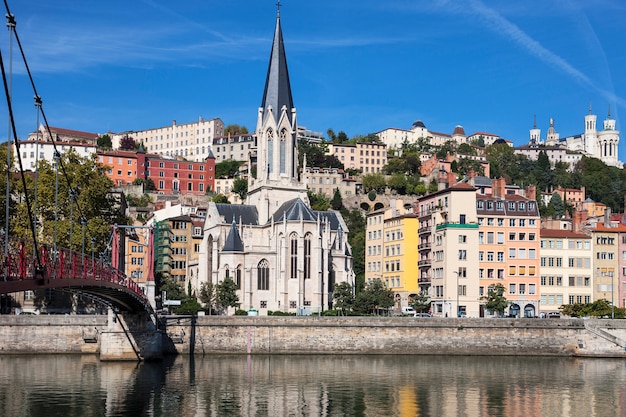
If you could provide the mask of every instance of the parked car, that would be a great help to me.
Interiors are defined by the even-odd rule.
[[[405,315],[411,315],[415,313],[414,309],[412,307],[408,306],[409,307],[402,307],[402,314]]]
[[[420,313],[418,312],[414,314],[413,317],[420,318],[429,318],[433,316],[429,313]]]
[[[561,314],[558,312],[550,312],[547,314],[547,318],[561,318]]]

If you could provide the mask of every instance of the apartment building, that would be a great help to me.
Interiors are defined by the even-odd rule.
[[[38,161],[45,160],[50,163],[54,163],[55,145],[51,142],[45,142],[33,140],[19,141],[19,150],[23,168],[27,170],[35,171]],[[88,158],[97,152],[97,145],[90,143],[72,142],[58,141],[56,144],[56,149],[61,155],[72,150],[81,158]],[[12,150],[15,162],[18,163],[18,156],[15,145],[13,143]]]
[[[244,134],[240,135],[216,136],[213,140],[213,144],[212,149],[216,162],[219,162],[230,159],[240,161],[248,161],[250,152],[256,147],[255,136],[251,134]]]
[[[186,283],[188,266],[191,261],[197,261],[203,234],[202,229],[203,219],[195,219],[190,216],[184,215],[168,219],[171,235],[170,253],[171,255],[169,276],[176,282]]]
[[[113,182],[116,186],[120,187],[126,185],[131,185],[136,178],[144,178],[145,174],[145,158],[138,158],[136,152],[126,151],[98,151],[97,153],[99,162],[107,167],[106,174]]]
[[[604,222],[600,222],[591,228],[590,227],[593,264],[593,301],[603,299],[608,301],[615,305],[619,305],[620,301],[623,297],[620,291],[620,282],[623,278],[624,274],[620,269],[621,262],[620,243],[626,233],[626,226],[620,223],[610,221],[610,214],[607,212],[604,217]]]
[[[487,295],[489,286],[501,284],[506,288],[505,295],[509,303],[506,314],[513,317],[536,317],[540,310],[539,286],[540,282],[540,217],[532,188],[526,197],[518,194],[507,193],[504,179],[493,180],[492,194],[479,194],[476,198],[476,208],[480,230],[478,238],[480,247],[478,255],[480,267],[478,272],[480,280],[479,297]],[[489,312],[481,311],[481,316],[489,315]]]
[[[479,221],[476,208],[476,189],[467,183],[459,183],[420,198],[415,203],[413,209],[419,220],[418,233],[418,284],[421,289],[427,289],[430,295],[432,312],[435,316],[446,317],[463,316],[478,317],[481,313],[481,301],[479,295]]]
[[[541,252],[540,263],[540,297],[541,313],[558,312],[562,304],[586,303],[593,302],[593,269],[591,236],[589,235],[561,229],[540,229],[540,248]]]
[[[418,266],[416,261],[418,236],[417,231],[419,224],[417,216],[413,213],[394,217],[384,220],[383,267],[382,279],[386,286],[394,292],[394,304],[396,309],[401,311],[403,307],[408,306],[410,299],[419,293],[418,281]]]
[[[339,161],[344,165],[344,169],[351,169],[360,170],[363,174],[380,173],[382,169],[387,163],[387,145],[380,143],[361,142],[354,144],[344,144],[328,143],[328,154],[336,156]]]
[[[355,195],[356,193],[357,182],[355,178],[347,176],[343,169],[335,168],[329,168],[307,167],[303,172],[303,180],[309,190],[314,193],[322,194],[332,199],[337,188],[343,197]]]
[[[200,162],[177,159],[161,158],[155,155],[145,155],[145,178],[153,181],[158,192],[165,194],[193,194],[200,195],[214,190],[214,184],[215,160],[212,158],[207,158]],[[137,163],[141,164],[141,160]]]
[[[222,120],[218,118],[206,120],[201,116],[198,121],[194,122],[179,124],[174,119],[171,125],[144,130],[121,133],[112,137],[114,148],[119,147],[119,142],[121,138],[127,135],[133,138],[136,143],[143,143],[147,153],[155,154],[168,157],[181,157],[191,161],[202,162],[209,154],[214,138],[218,136],[223,136],[224,126]]]

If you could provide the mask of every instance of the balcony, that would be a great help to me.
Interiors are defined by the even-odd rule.
[[[426,226],[424,227],[420,227],[418,230],[418,234],[430,234],[431,230],[431,226]]]
[[[418,263],[418,267],[428,266],[431,265],[432,261],[429,259],[425,260],[419,260]]]
[[[430,243],[423,243],[418,245],[418,250],[426,250],[431,248],[432,244]]]
[[[421,285],[426,284],[430,284],[431,282],[431,278],[429,277],[423,277],[418,279],[418,284]]]

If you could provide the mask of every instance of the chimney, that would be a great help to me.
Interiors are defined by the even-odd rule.
[[[506,183],[505,179],[501,177],[492,181],[492,193],[495,198],[503,198],[505,195],[505,187]]]
[[[526,198],[530,199],[531,200],[536,200],[536,186],[534,185],[529,185],[526,189]]]
[[[604,214],[604,225],[605,227],[610,228],[611,226],[611,211],[610,207],[607,207]]]

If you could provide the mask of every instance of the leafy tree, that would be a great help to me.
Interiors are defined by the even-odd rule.
[[[456,153],[457,147],[457,146],[456,142],[452,141],[448,141],[441,146],[440,146],[436,153],[437,158],[442,159],[446,158],[448,154],[452,155]]]
[[[427,291],[422,290],[410,300],[409,305],[417,312],[424,312],[430,309],[431,300],[429,296]]]
[[[230,202],[227,197],[222,194],[215,194],[211,199],[212,202],[220,204],[230,204]]]
[[[334,143],[336,140],[336,135],[333,129],[332,128],[328,128],[330,129],[327,129],[327,136],[329,141]]]
[[[395,174],[389,178],[387,182],[387,186],[391,189],[396,191],[399,195],[405,195],[407,187],[407,181],[406,177],[402,174]]]
[[[230,136],[248,134],[248,131],[247,127],[238,125],[239,124],[228,124],[224,129],[224,136],[232,135]]]
[[[324,194],[318,193],[312,193],[309,189],[308,196],[311,207],[313,210],[324,211],[328,210],[330,207],[330,203]]]
[[[359,209],[354,209],[349,212],[344,208],[341,212],[349,231],[348,240],[352,249],[353,261],[353,271],[355,274],[355,289],[357,293],[363,289],[365,280],[365,256],[366,220]]]
[[[386,182],[385,178],[382,174],[378,173],[374,173],[370,174],[366,174],[362,176],[362,183],[365,191],[368,192],[372,190],[379,192],[384,192],[386,186]]]
[[[145,180],[145,190],[148,191],[154,191],[157,189],[155,184],[153,180],[150,178],[149,178]]]
[[[111,150],[112,148],[112,142],[111,137],[107,134],[106,134],[99,136],[97,139],[97,147],[103,149],[107,150]]]
[[[621,319],[626,317],[626,309],[615,307],[606,299],[601,299],[593,302],[584,304],[580,303],[562,305],[559,309],[562,314],[573,317],[613,317]]]
[[[560,195],[555,192],[552,197],[548,205],[547,214],[554,218],[560,218],[564,215],[565,211],[565,205]]]
[[[128,220],[121,210],[121,195],[110,193],[113,183],[106,175],[104,166],[98,163],[95,155],[85,158],[79,157],[73,149],[61,154],[63,170],[59,168],[58,179],[58,205],[55,197],[56,171],[53,164],[45,160],[39,161],[38,176],[37,215],[39,226],[38,235],[42,242],[53,243],[56,228],[56,241],[59,246],[79,250],[82,244],[81,217],[85,217],[85,242],[95,239],[95,249],[99,252],[104,250],[109,240],[112,224],[127,224]],[[20,236],[30,236],[30,223],[28,217],[26,204],[22,197],[24,190],[20,180],[14,188],[18,203],[12,217],[13,232]],[[29,190],[35,189],[35,177],[26,177],[26,184]],[[55,226],[55,214],[59,215]],[[72,232],[70,246],[70,229]]]
[[[352,285],[346,282],[335,284],[333,295],[334,308],[342,312],[343,316],[347,314],[345,313],[351,311],[354,304],[355,299]]]
[[[463,143],[458,146],[457,152],[462,155],[468,155],[473,156],[477,155],[477,153],[476,149],[472,146],[466,143]]]
[[[324,142],[320,143],[312,143],[305,139],[303,139],[298,142],[298,149],[299,167],[303,168],[304,162],[303,162],[305,154],[306,155],[308,167],[335,168],[343,169],[343,164],[338,160],[336,156],[328,154],[328,144]]]
[[[407,168],[405,159],[400,157],[395,157],[393,158],[389,158],[386,165],[383,168],[383,173],[388,175],[397,174],[404,174],[407,172]]]
[[[131,137],[127,135],[126,135],[120,140],[120,144],[119,149],[124,150],[135,150],[136,148],[136,144],[135,140]]]
[[[229,307],[238,307],[240,303],[237,293],[238,288],[237,285],[231,278],[227,277],[221,282],[216,285],[215,290],[215,299],[218,309],[223,310]]]
[[[241,178],[236,178],[233,183],[232,192],[238,195],[242,202],[243,205],[243,201],[244,202],[248,192],[248,182],[246,179],[239,177]]]
[[[347,134],[343,131],[339,131],[337,134],[335,141],[337,143],[343,143],[348,142],[348,138]]]
[[[335,188],[335,189],[332,200],[330,201],[330,205],[333,210],[340,210],[343,206],[343,202],[341,194],[339,190],[339,188]]]
[[[488,287],[488,292],[487,296],[482,298],[485,303],[485,309],[495,312],[500,316],[503,315],[505,310],[508,305],[508,302],[504,295],[505,287],[501,284],[496,284]]]
[[[215,165],[215,178],[235,178],[239,172],[239,168],[244,161],[238,161],[230,159],[225,160],[220,162]]]
[[[200,289],[199,300],[204,304],[207,311],[211,314],[215,306],[216,302],[216,290],[215,285],[211,282],[202,282]]]
[[[393,291],[387,288],[381,279],[375,279],[365,286],[365,289],[356,296],[354,307],[357,312],[364,314],[378,313],[379,310],[389,310],[394,304]]]

